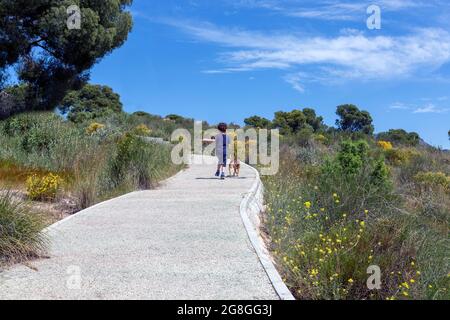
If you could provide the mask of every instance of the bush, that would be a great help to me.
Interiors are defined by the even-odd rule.
[[[117,143],[117,150],[115,155],[111,161],[108,176],[113,186],[117,187],[122,184],[128,184],[140,189],[148,189],[154,187],[159,179],[169,172],[174,168],[170,160],[170,149],[169,147],[147,142],[141,138],[131,133],[126,133]]]
[[[449,284],[448,269],[448,209],[448,200],[438,198],[439,194],[434,193],[434,200],[416,199],[420,202],[412,205],[415,211],[408,211],[409,207],[403,207],[404,201],[394,194],[390,175],[382,158],[376,157],[365,142],[353,142],[345,141],[336,155],[332,156],[321,165],[312,165],[295,155],[303,152],[282,148],[280,170],[276,176],[264,177],[266,205],[266,213],[263,218],[265,230],[270,241],[270,247],[284,280],[295,296],[300,299],[448,299],[449,295],[447,289]],[[369,291],[365,285],[368,278],[366,271],[370,265],[377,265],[381,268],[382,282],[381,290]],[[428,207],[433,202],[441,207]]]
[[[0,265],[7,263],[17,262],[24,259],[40,255],[44,252],[47,246],[47,239],[41,232],[45,224],[44,219],[39,215],[31,211],[29,207],[22,202],[15,200],[13,194],[9,192],[0,192]]]
[[[450,192],[450,176],[448,176],[444,173],[440,172],[420,172],[415,176],[415,180],[420,184],[425,187],[432,188],[440,187],[444,189],[445,191]]]
[[[141,124],[136,127],[135,126],[134,132],[136,135],[143,136],[149,136],[151,134],[152,130],[148,128],[145,124]]]
[[[345,213],[329,225],[329,213],[325,211],[316,211],[308,201],[298,206],[291,202],[292,211],[279,211],[269,210],[269,220],[277,215],[284,215],[285,221],[274,228],[273,248],[278,262],[282,269],[286,281],[294,291],[294,295],[302,299],[396,299],[414,296],[420,272],[415,264],[415,251],[413,246],[405,240],[408,231],[407,224],[401,220],[393,221],[385,220],[367,221],[369,212],[363,214],[362,218],[353,220]],[[366,283],[368,276],[365,270],[372,265],[378,265],[382,271],[382,285],[381,290],[371,291],[367,289]]]
[[[377,142],[378,146],[384,150],[385,151],[394,149],[393,148],[393,146],[391,142],[387,141],[385,141],[381,140]]]
[[[44,176],[33,175],[29,177],[26,182],[26,186],[29,198],[33,200],[54,200],[57,194],[61,187],[63,179],[57,175],[51,173]]]
[[[323,134],[316,134],[314,137],[315,141],[319,142],[323,144],[327,144],[328,142],[327,136],[326,138]]]
[[[392,129],[387,132],[383,132],[378,134],[377,137],[378,139],[387,141],[401,145],[408,146],[416,146],[418,145],[420,141],[420,137],[417,133],[413,132],[409,133],[402,129]]]
[[[388,203],[393,201],[392,185],[389,178],[389,171],[382,158],[376,158],[369,153],[369,145],[364,141],[353,142],[345,141],[341,144],[341,149],[334,158],[327,159],[321,167],[320,173],[312,182],[318,188],[309,193],[322,204],[320,205],[330,211],[338,201],[340,210],[349,214],[354,215],[366,209],[372,210],[373,214],[377,213],[380,214],[387,209]],[[328,196],[331,194],[339,194],[339,198],[332,201]]]
[[[93,137],[86,137],[83,131],[71,124],[64,121],[61,117],[51,113],[38,113],[34,114],[29,113],[18,115],[0,123],[1,130],[6,134],[0,136],[0,158],[12,161],[18,165],[31,168],[37,168],[55,172],[70,171],[74,165],[74,159],[80,154],[90,145],[97,143]],[[23,129],[22,133],[9,136],[8,133],[19,132]]]
[[[418,152],[412,149],[406,148],[395,148],[393,149],[389,149],[385,151],[386,158],[391,165],[398,166],[407,164],[416,157],[419,157],[420,155]]]
[[[33,120],[31,116],[27,114],[27,115],[12,117],[4,121],[3,130],[4,133],[8,136],[12,137],[14,136],[23,134],[33,126]]]
[[[104,125],[100,123],[94,122],[89,125],[86,130],[86,133],[90,135],[97,133],[97,132],[105,129],[105,125]]]

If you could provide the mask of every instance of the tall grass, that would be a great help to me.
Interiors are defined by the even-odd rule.
[[[158,181],[172,174],[179,168],[171,163],[169,146],[154,144],[145,142],[133,133],[141,118],[124,114],[114,115],[96,121],[103,121],[102,130],[92,133],[86,130],[89,124],[75,125],[66,121],[57,114],[43,113],[22,114],[0,122],[0,142],[2,146],[0,150],[0,159],[25,172],[41,171],[57,173],[65,178],[68,191],[75,196],[79,209],[85,208],[110,196],[137,189],[147,189],[156,186]]]
[[[75,201],[77,210],[81,210],[101,201],[135,190],[153,188],[163,179],[175,173],[179,168],[170,162],[170,146],[148,143],[136,135],[136,127],[142,123],[141,117],[119,114],[96,120],[102,122],[98,130],[88,129],[91,123],[74,124],[51,112],[25,113],[0,122],[0,184],[24,191],[26,178],[32,175],[55,174],[64,181],[63,190],[57,190],[60,197],[65,197]],[[1,199],[0,216],[0,255],[3,261],[35,255],[44,247],[44,238],[39,232],[43,226],[38,215],[31,214],[27,206],[17,201],[13,201],[13,196],[7,195]],[[164,131],[175,123],[169,125],[161,124],[159,128]],[[158,121],[152,118],[151,123]]]
[[[0,266],[38,256],[44,253],[47,247],[47,238],[40,232],[45,225],[45,220],[43,216],[31,210],[30,207],[14,197],[13,193],[9,192],[0,192]]]

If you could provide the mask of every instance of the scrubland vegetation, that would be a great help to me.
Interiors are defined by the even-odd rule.
[[[256,115],[244,120],[247,126],[259,128],[279,128],[282,142],[280,171],[277,175],[264,178],[267,208],[263,219],[269,247],[285,281],[296,297],[302,299],[449,299],[450,281],[449,271],[450,173],[450,153],[427,145],[416,134],[397,129],[375,135],[371,115],[353,105],[338,106],[336,127],[327,127],[311,108],[289,112],[276,112],[273,121]],[[58,1],[27,1],[4,1],[0,16],[1,44],[0,72],[0,267],[44,254],[47,241],[41,230],[51,222],[103,200],[133,190],[150,188],[179,169],[170,162],[170,146],[143,141],[144,136],[167,138],[177,128],[193,128],[193,121],[176,115],[162,117],[139,112],[130,115],[123,112],[120,97],[107,87],[88,83],[90,69],[103,58],[125,42],[133,24],[132,15],[126,11],[132,0],[113,1],[94,0],[83,3],[83,12],[88,18],[79,32],[71,32],[67,27],[66,3]],[[381,271],[381,289],[369,290],[366,285],[367,267],[378,265]],[[18,83],[10,83],[8,78],[13,69]]]
[[[372,119],[368,113],[363,113],[353,106],[340,106],[337,111],[339,118],[336,129],[323,126],[322,119],[308,109],[304,112],[297,110],[290,113],[276,114],[274,121],[263,121],[266,127],[280,127],[282,144],[280,170],[277,175],[264,178],[267,208],[264,218],[264,230],[270,240],[268,244],[286,284],[298,299],[450,299],[449,247],[450,197],[450,153],[424,144],[416,133],[408,133],[400,129],[373,135]],[[381,271],[381,289],[369,290],[367,286],[367,268],[374,265],[379,266]],[[248,118],[247,125],[255,125]]]
[[[73,122],[51,112],[25,113],[10,117],[0,122],[0,180],[1,194],[0,227],[2,231],[0,238],[0,256],[3,263],[29,257],[42,251],[45,241],[39,232],[44,226],[75,212],[107,199],[133,190],[154,188],[158,182],[170,176],[180,169],[170,161],[171,146],[144,141],[145,136],[157,136],[168,139],[172,130],[191,121],[187,119],[170,120],[144,113],[130,115],[120,111],[80,122]]]

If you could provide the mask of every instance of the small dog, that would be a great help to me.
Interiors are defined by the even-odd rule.
[[[229,165],[229,171],[231,176],[235,177],[239,177],[240,169],[240,161],[236,158],[234,159],[232,159]]]

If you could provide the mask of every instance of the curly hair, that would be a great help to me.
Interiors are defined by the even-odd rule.
[[[225,133],[227,130],[227,124],[225,123],[220,123],[218,126],[218,130],[223,133]]]

